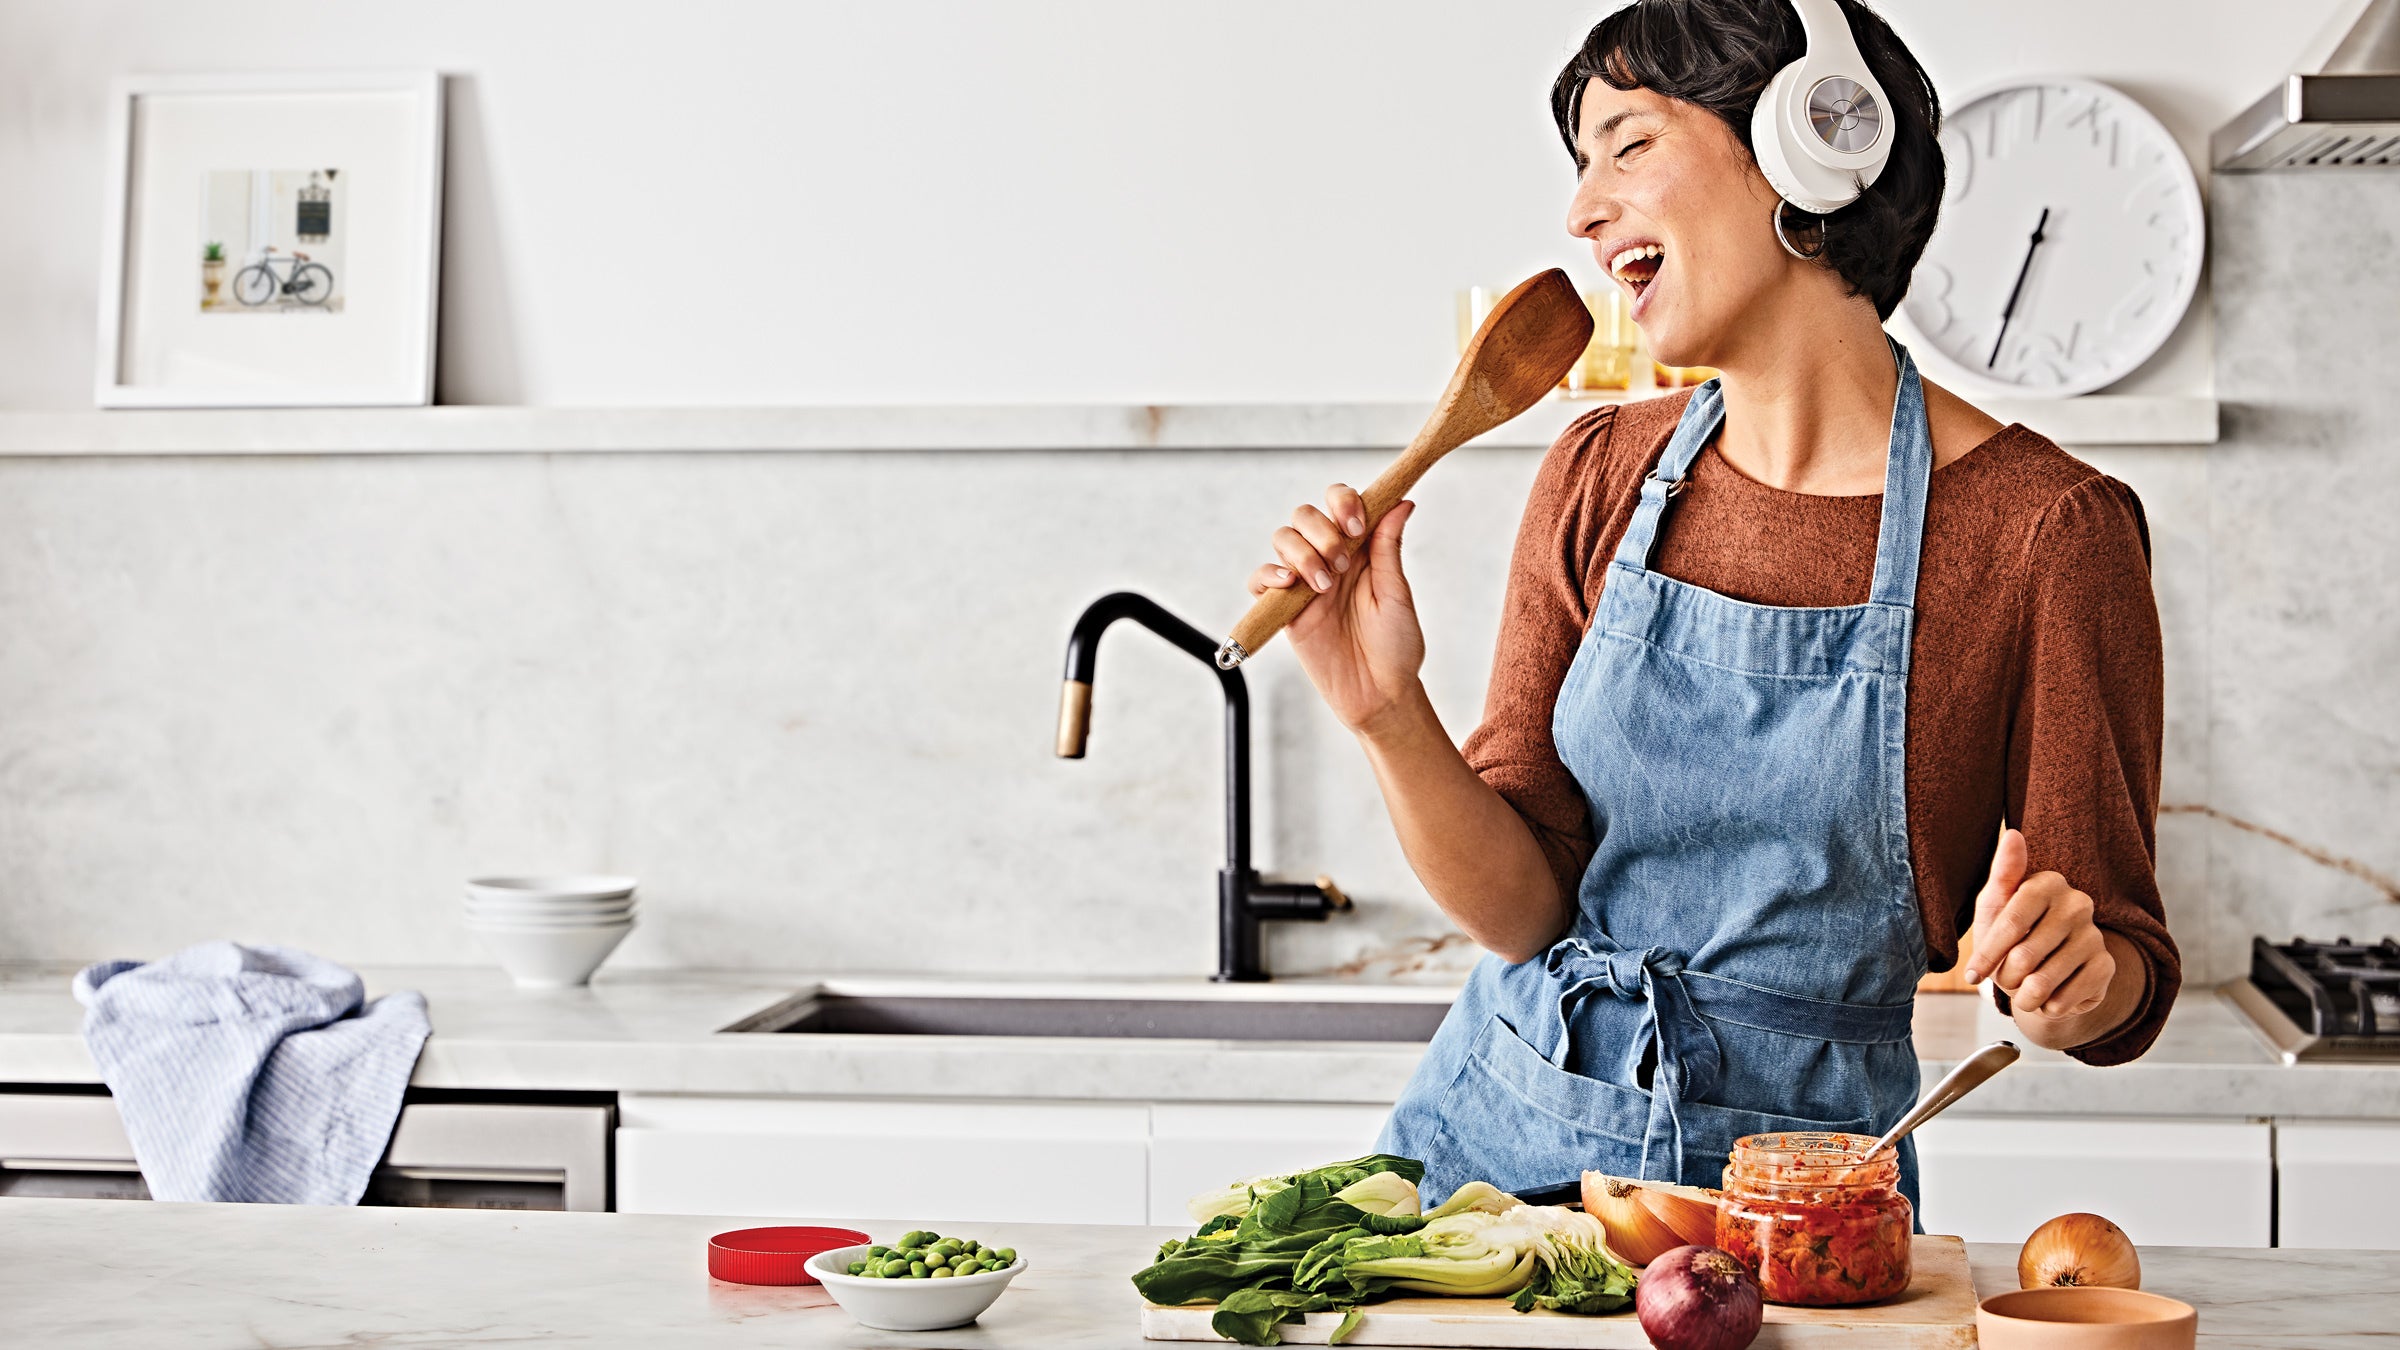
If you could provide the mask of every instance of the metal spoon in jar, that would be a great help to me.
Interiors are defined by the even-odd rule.
[[[2001,1040],[1982,1048],[1957,1065],[1914,1108],[1873,1144],[1865,1156],[1871,1159],[1928,1120],[1942,1112],[2020,1057],[2020,1051],[2013,1042]]]

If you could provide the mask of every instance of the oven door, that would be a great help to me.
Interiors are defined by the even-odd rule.
[[[387,1153],[370,1180],[363,1204],[471,1208],[601,1211],[611,1208],[610,1169],[615,1107],[604,1101],[547,1101],[500,1093],[480,1101],[465,1094],[444,1094],[442,1100],[412,1100],[404,1105]],[[150,1198],[111,1097],[102,1090],[33,1088],[0,1090],[0,1195],[137,1199]]]

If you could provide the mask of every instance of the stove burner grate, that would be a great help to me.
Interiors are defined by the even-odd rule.
[[[2299,1028],[2318,1038],[2364,1038],[2400,1044],[2400,941],[2388,938],[2373,944],[2358,944],[2345,937],[2328,944],[2299,940],[2277,945],[2262,937],[2253,939],[2251,983]]]

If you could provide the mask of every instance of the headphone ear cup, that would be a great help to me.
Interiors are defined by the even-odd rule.
[[[1783,198],[1796,204],[1807,195],[1798,184],[1790,163],[1789,148],[1778,112],[1801,65],[1795,63],[1780,70],[1762,92],[1754,108],[1751,124],[1751,140],[1754,158],[1771,187]]]
[[[1754,158],[1769,183],[1783,199],[1811,214],[1828,214],[1854,201],[1862,191],[1856,176],[1821,163],[1795,142],[1792,124],[1805,118],[1785,115],[1798,111],[1789,107],[1802,95],[1801,82],[1808,73],[1805,59],[1782,68],[1762,92],[1752,115],[1751,137]]]

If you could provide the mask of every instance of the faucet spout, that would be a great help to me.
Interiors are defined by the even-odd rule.
[[[1266,980],[1259,929],[1261,919],[1323,919],[1351,903],[1327,877],[1313,885],[1265,882],[1251,866],[1249,712],[1246,680],[1241,671],[1218,661],[1218,643],[1142,594],[1116,591],[1092,603],[1076,621],[1068,641],[1056,743],[1059,758],[1082,759],[1086,750],[1100,637],[1118,619],[1132,619],[1200,661],[1217,677],[1225,707],[1227,863],[1219,875],[1219,968],[1214,978],[1223,981]]]
[[[1132,619],[1215,669],[1216,642],[1147,597],[1134,592],[1114,592],[1092,603],[1076,621],[1068,640],[1056,752],[1062,758],[1083,758],[1088,737],[1091,697],[1101,637],[1108,627],[1122,619]],[[1219,671],[1219,678],[1229,706],[1238,701],[1243,707],[1243,729],[1246,736],[1247,689],[1238,671]]]

